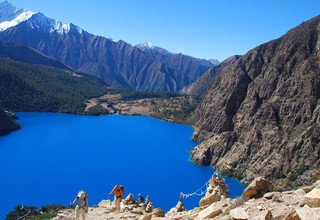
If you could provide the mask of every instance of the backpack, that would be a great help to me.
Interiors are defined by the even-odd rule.
[[[117,187],[120,193],[121,197],[123,197],[124,193],[124,187],[122,185],[118,185],[118,187]]]

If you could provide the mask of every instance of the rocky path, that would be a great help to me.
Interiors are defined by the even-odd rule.
[[[234,199],[228,198],[228,189],[225,184],[223,179],[219,177],[213,177],[209,180],[209,184],[206,194],[199,202],[199,206],[191,210],[185,210],[181,201],[165,215],[160,208],[154,209],[152,206],[143,204],[136,205],[133,196],[130,200],[130,194],[126,199],[121,206],[121,212],[114,212],[112,202],[108,200],[101,201],[99,205],[95,207],[91,207],[88,212],[87,220],[121,219],[136,220],[178,219],[198,220],[203,219],[226,220],[320,220],[320,180],[311,185],[300,188],[296,190],[282,192],[272,191],[273,187],[271,182],[261,177],[255,179],[244,191],[241,197]],[[57,216],[54,220],[74,220],[74,210],[67,209],[59,212]]]

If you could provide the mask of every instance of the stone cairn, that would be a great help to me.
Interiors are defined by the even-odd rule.
[[[220,178],[222,177],[218,175],[216,176],[212,176],[210,180],[208,182],[205,196],[200,200],[199,205],[200,207],[204,207],[209,205],[215,202],[222,200],[226,198],[229,198],[229,192],[228,187],[225,182],[223,178]]]

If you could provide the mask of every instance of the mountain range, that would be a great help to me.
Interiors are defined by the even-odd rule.
[[[176,92],[195,81],[205,72],[210,68],[216,65],[217,61],[210,61],[191,57],[180,53],[176,54],[150,44],[146,43],[134,46],[121,40],[117,42],[107,38],[91,34],[71,23],[65,24],[47,17],[41,13],[36,13],[14,6],[7,1],[0,3],[0,40],[11,42],[22,43],[48,56],[53,57],[74,70],[90,74],[101,79],[110,87],[131,89],[139,91]]]

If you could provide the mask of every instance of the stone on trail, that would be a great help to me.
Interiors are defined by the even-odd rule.
[[[157,209],[154,209],[152,213],[153,217],[165,217],[165,215],[164,211],[160,208],[155,208]]]
[[[272,199],[275,193],[276,192],[267,192],[269,193],[265,193],[263,197],[269,200],[270,199]]]
[[[268,191],[272,185],[272,183],[268,180],[262,177],[258,177],[252,181],[249,185],[243,192],[242,196],[250,199],[260,195]]]
[[[152,214],[146,214],[138,218],[138,220],[151,220],[152,218]]]
[[[213,193],[205,196],[206,197],[201,198],[201,200],[199,202],[199,206],[202,207],[207,206],[213,203],[221,200],[221,196],[217,193],[214,191]]]
[[[230,216],[231,214],[232,219],[237,220],[245,220],[249,218],[249,216],[245,209],[240,207],[233,209],[230,211]]]
[[[295,209],[295,210],[299,217],[303,220],[319,220],[320,218],[320,209],[318,212],[314,209],[310,208],[310,207],[306,205],[303,207],[299,207]]]
[[[230,203],[230,199],[227,199],[213,203],[209,206],[203,210],[199,212],[199,216],[198,214],[199,219],[213,218],[219,215],[227,208]]]
[[[263,211],[256,215],[252,216],[249,217],[248,220],[272,220],[274,219],[271,211],[270,210],[268,211]]]
[[[298,214],[295,210],[293,210],[287,214],[284,218],[281,219],[283,220],[301,220],[301,219]]]
[[[314,189],[310,191],[310,192],[305,195],[304,203],[308,205],[308,206],[312,208],[316,207],[320,207],[320,189],[318,188],[314,188]]]

